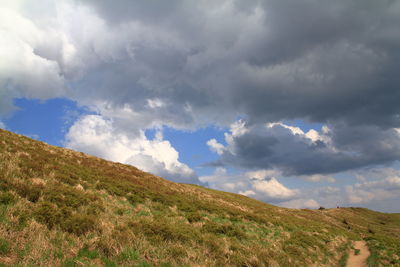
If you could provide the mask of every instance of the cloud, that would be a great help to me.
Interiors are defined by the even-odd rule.
[[[366,203],[385,200],[388,199],[393,199],[400,198],[400,175],[397,175],[378,180],[365,182],[347,186],[346,191],[349,203],[353,204],[357,204]]]
[[[273,170],[271,169],[269,170],[259,170],[246,172],[245,175],[248,178],[254,180],[263,180],[269,177],[273,177],[280,176],[280,174],[277,170]]]
[[[2,37],[0,43],[0,115],[4,115],[10,113],[14,108],[12,102],[14,98],[19,97],[46,99],[61,96],[64,92],[64,79],[60,64],[51,54],[52,49],[58,53],[62,50],[63,43],[62,34],[53,32],[51,27],[45,29],[29,18],[24,16],[20,12],[0,5],[0,32]]]
[[[323,181],[331,183],[335,183],[336,181],[336,179],[330,175],[325,175],[316,174],[312,175],[303,175],[298,177],[306,181],[315,182],[321,182]]]
[[[218,143],[216,139],[209,139],[211,140],[207,141],[207,145],[209,146],[210,150],[218,154],[219,155],[223,154],[225,148],[223,144]]]
[[[225,140],[228,145],[219,149],[220,159],[212,164],[224,166],[238,166],[248,169],[277,169],[287,176],[294,175],[301,176],[304,180],[318,181],[325,180],[333,183],[334,180],[329,174],[375,165],[392,163],[400,159],[400,135],[393,129],[383,130],[376,126],[349,126],[341,124],[332,124],[322,127],[321,132],[312,129],[305,133],[299,128],[280,123],[271,123],[258,125],[246,125],[243,120],[232,125],[230,132],[225,134]],[[377,135],[381,138],[376,139]]]
[[[155,139],[151,140],[147,139],[143,132],[139,135],[130,136],[125,133],[119,131],[114,126],[112,120],[104,118],[98,115],[84,115],[71,127],[66,137],[66,146],[73,149],[102,157],[106,159],[129,164],[134,165],[146,171],[159,175],[177,182],[194,183],[200,183],[192,169],[179,161],[179,154],[171,145],[168,141],[164,140],[161,134],[157,134]]]
[[[359,206],[366,207],[387,212],[396,212],[398,209],[398,202],[400,199],[400,171],[396,169],[383,167],[379,168],[369,168],[348,172],[342,173],[338,176],[332,176],[332,178],[338,181],[345,179],[347,183],[354,181],[354,177],[358,177],[361,182],[350,185],[341,185],[338,183],[334,185],[315,186],[311,187],[303,184],[295,188],[284,185],[281,181],[287,181],[289,180],[276,170],[258,170],[246,172],[230,173],[224,168],[218,167],[212,175],[199,177],[202,181],[208,183],[211,188],[237,193],[276,205],[289,208],[303,208],[316,209],[322,206],[328,208]],[[321,182],[331,182],[328,180],[318,181]]]
[[[393,1],[360,1],[356,0],[332,3],[301,1],[254,1],[245,7],[237,1],[204,1],[189,4],[182,1],[174,1],[166,5],[153,2],[145,3],[126,1],[111,4],[106,1],[57,1],[53,18],[57,20],[50,39],[62,44],[51,49],[36,49],[40,55],[46,54],[46,58],[54,58],[72,89],[68,95],[83,104],[96,106],[100,102],[117,109],[126,106],[140,114],[146,114],[151,121],[179,128],[195,128],[208,123],[226,124],[231,122],[238,116],[247,116],[250,122],[261,123],[300,118],[318,122],[343,121],[350,125],[368,124],[383,127],[398,127],[400,109],[395,100],[399,98],[399,78],[394,70],[398,69],[399,55],[397,49],[400,39],[395,33],[399,22],[399,4]],[[25,19],[35,22],[40,29],[45,28],[28,14]]]
[[[273,176],[276,172],[267,170],[260,170],[253,172],[234,174],[229,174],[225,168],[216,168],[216,171],[211,175],[198,177],[202,182],[207,183],[210,187],[215,189],[233,192],[252,197],[261,200],[271,202],[277,202],[294,198],[298,195],[299,191],[300,190],[288,188],[278,181],[278,179]]]
[[[278,182],[276,178],[272,178],[268,180],[258,181],[254,181],[253,184],[254,189],[262,194],[264,194],[266,198],[279,199],[285,199],[290,198],[296,195],[298,193],[294,190],[292,190],[287,188],[280,183]]]
[[[1,121],[0,122],[0,128],[2,129],[6,129],[6,128],[5,124]]]
[[[316,201],[313,199],[294,199],[292,200],[279,203],[279,205],[288,208],[293,208],[298,209],[305,208],[312,209],[316,209],[320,207],[320,204]]]

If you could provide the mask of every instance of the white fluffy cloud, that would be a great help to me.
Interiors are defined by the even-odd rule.
[[[203,182],[208,184],[211,188],[233,192],[253,197],[264,201],[275,202],[291,199],[297,196],[299,192],[298,190],[288,188],[279,182],[278,179],[273,176],[277,172],[266,170],[262,170],[243,173],[233,175],[228,173],[226,169],[222,168],[217,168],[214,174],[207,176],[201,176],[199,179]]]
[[[317,174],[313,175],[302,175],[298,177],[306,181],[315,182],[324,182],[335,183],[336,181],[336,179],[331,175],[324,175]]]
[[[47,21],[48,27],[42,27],[44,22],[36,21],[31,17],[25,17],[22,11],[18,9],[20,1],[16,1],[12,6],[0,4],[0,35],[2,36],[0,40],[0,115],[10,112],[13,108],[12,101],[14,97],[21,97],[45,99],[60,96],[64,94],[64,79],[61,67],[57,57],[65,43],[62,33],[51,26],[58,24],[53,20]]]
[[[216,139],[209,139],[211,140],[207,141],[207,145],[209,146],[210,150],[218,154],[219,155],[223,154],[225,148],[223,144],[218,143]]]
[[[346,186],[346,192],[349,203],[354,204],[361,204],[374,202],[381,201],[388,199],[396,199],[400,198],[400,173],[396,176],[391,176],[383,179],[371,181],[367,181],[362,183],[358,183],[353,185]]]
[[[313,199],[294,199],[292,200],[279,203],[279,205],[284,207],[291,208],[301,209],[300,208],[316,209],[320,207],[320,204],[316,201]]]
[[[275,199],[286,199],[294,197],[298,192],[296,190],[292,190],[279,183],[276,178],[272,178],[268,180],[258,181],[254,181],[253,183],[253,187],[255,191],[259,192],[264,195],[268,198]]]
[[[164,140],[161,133],[156,134],[156,137],[152,140],[147,139],[143,132],[138,135],[129,136],[128,134],[119,131],[114,126],[112,120],[110,120],[98,115],[85,115],[78,120],[70,129],[66,138],[66,146],[76,150],[99,156],[107,159],[123,163],[131,164],[146,171],[165,177],[178,182],[194,183],[198,183],[197,177],[191,168],[179,161],[179,153],[171,146],[170,142]]]

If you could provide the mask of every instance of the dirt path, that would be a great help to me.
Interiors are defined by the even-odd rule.
[[[349,256],[346,267],[365,267],[367,266],[366,261],[370,254],[367,244],[365,241],[355,241],[353,244],[354,250],[352,249],[350,250],[349,255]],[[354,255],[356,250],[360,250],[359,251],[358,255]]]

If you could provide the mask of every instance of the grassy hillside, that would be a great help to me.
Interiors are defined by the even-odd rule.
[[[352,240],[366,239],[373,255],[367,261],[372,266],[400,265],[400,214],[386,214],[359,208],[347,208],[318,210],[295,210],[276,207],[239,195],[204,188],[192,185],[174,183],[141,171],[134,167],[107,161],[81,153],[56,147],[5,131],[0,129],[0,263],[4,265],[77,266],[256,266],[343,266],[346,261],[347,252]]]

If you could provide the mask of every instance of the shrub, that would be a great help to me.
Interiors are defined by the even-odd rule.
[[[18,224],[14,225],[14,226],[17,230],[21,230],[27,226],[29,221],[31,217],[31,214],[29,213],[21,213],[18,217]]]
[[[90,231],[95,230],[97,225],[95,217],[93,215],[79,214],[75,214],[65,220],[61,223],[61,228],[65,231],[76,234],[77,235],[81,235],[85,234]]]
[[[5,255],[9,253],[10,251],[10,246],[8,241],[2,238],[0,238],[0,255]]]
[[[142,233],[151,240],[159,242],[160,240],[167,241],[180,241],[185,242],[197,239],[198,235],[197,229],[194,229],[189,225],[181,223],[177,224],[170,222],[165,219],[160,218],[153,221],[141,221],[140,223],[132,222],[128,223],[128,226],[134,231],[138,233]]]
[[[349,256],[347,251],[343,253],[339,261],[339,266],[341,267],[345,267],[348,260],[348,258]]]
[[[180,246],[170,246],[168,249],[168,254],[172,256],[170,257],[176,258],[187,257],[187,251],[184,247]]]
[[[121,261],[128,261],[133,260],[133,261],[141,259],[140,258],[138,252],[135,250],[130,248],[126,248],[119,254],[118,255],[118,259]]]
[[[0,204],[7,205],[15,203],[15,199],[14,195],[9,192],[1,192],[0,195]]]
[[[100,213],[105,211],[105,208],[102,202],[100,201],[95,201],[97,202],[92,202],[87,208],[86,210],[87,214],[94,215],[99,215]]]
[[[12,186],[10,184],[9,180],[7,178],[3,177],[0,180],[0,191],[5,191],[9,190]]]
[[[203,225],[202,230],[209,233],[225,235],[231,237],[235,237],[239,239],[245,238],[246,234],[240,229],[236,226],[235,225],[227,224],[216,223],[211,221],[212,222],[207,222]]]
[[[203,218],[204,217],[200,214],[196,212],[191,212],[186,215],[187,220],[191,223],[197,222],[202,220]]]
[[[64,218],[65,215],[69,215],[67,211],[61,212],[57,207],[57,206],[52,203],[48,202],[42,202],[38,204],[33,213],[35,219],[39,222],[44,224],[50,229],[51,229],[55,226],[60,224],[60,223]]]
[[[74,214],[72,209],[67,207],[63,207],[59,208],[55,204],[45,201],[47,202],[41,202],[36,208],[33,213],[36,220],[39,222],[45,224],[50,230],[56,226],[60,226],[62,230],[79,235],[84,234],[92,230],[96,229],[97,223],[95,216],[86,214],[76,213]]]
[[[36,203],[39,199],[42,194],[42,186],[29,184],[24,184],[20,183],[22,184],[16,184],[14,188],[15,188],[16,191],[20,196],[25,198],[31,202],[32,202]]]
[[[115,263],[109,259],[105,257],[102,258],[103,266],[106,267],[117,267],[117,264]]]
[[[64,261],[61,266],[64,267],[74,267],[79,266],[75,261],[75,259],[68,259]]]
[[[45,199],[50,202],[54,203],[60,207],[64,206],[68,207],[75,208],[89,204],[90,202],[89,196],[85,193],[76,189],[60,184],[54,184],[46,189],[45,195]]]
[[[143,197],[140,196],[135,194],[130,194],[126,196],[127,200],[133,205],[135,205],[139,203],[143,203]]]
[[[95,259],[99,257],[100,255],[98,251],[94,250],[89,250],[89,248],[85,246],[78,251],[78,255],[77,256],[81,258],[83,257],[91,259]]]

